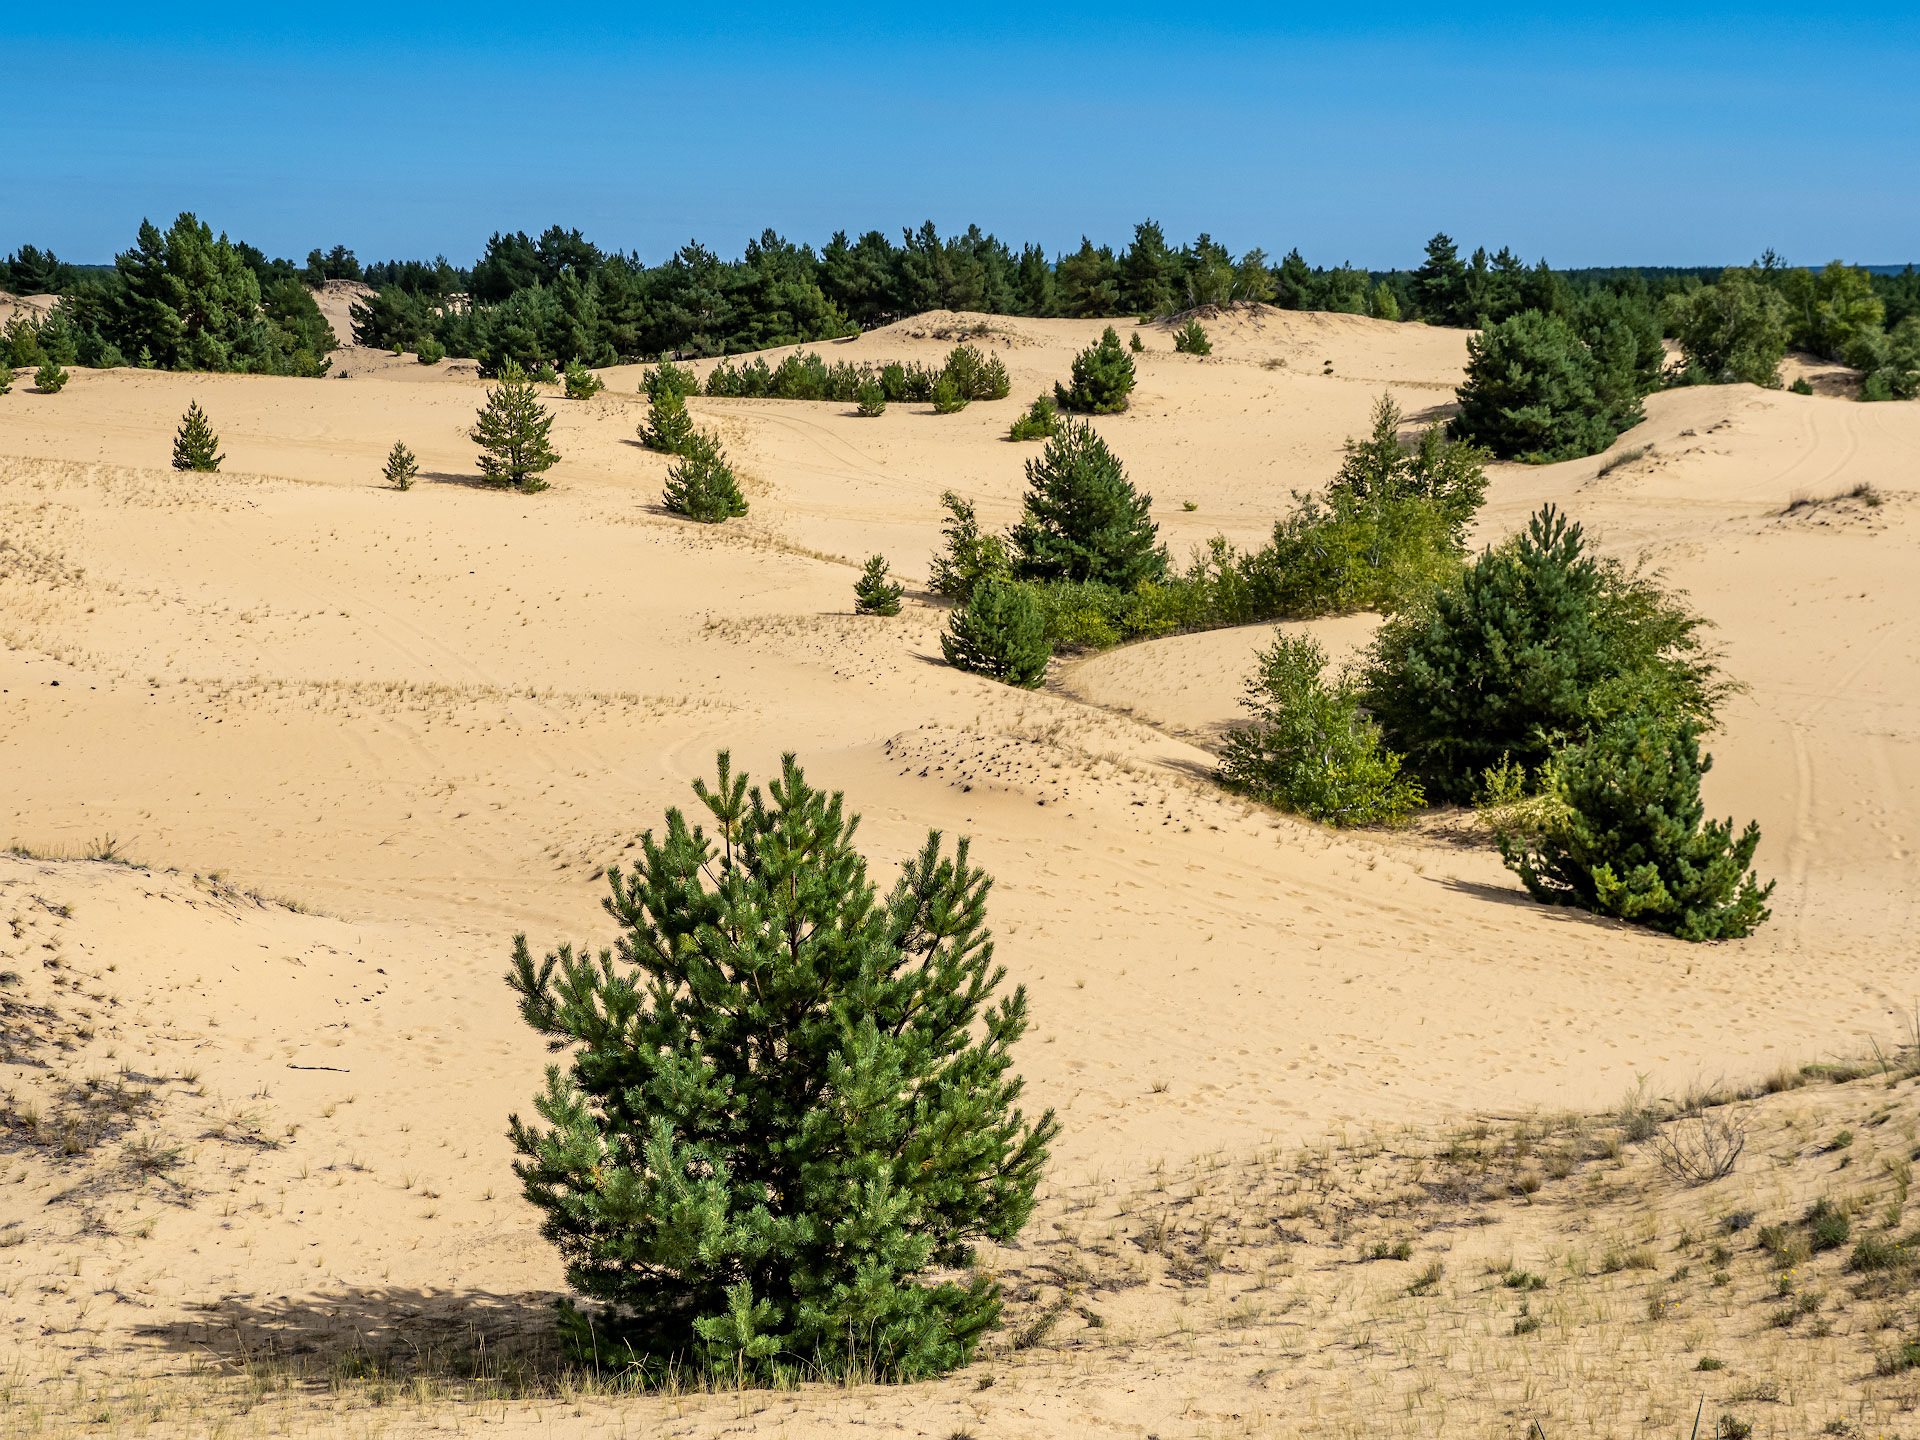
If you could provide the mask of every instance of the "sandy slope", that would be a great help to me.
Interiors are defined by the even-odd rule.
[[[916,584],[938,539],[940,491],[960,489],[997,525],[1016,514],[1027,448],[997,438],[1098,325],[933,315],[828,349],[832,358],[935,358],[978,324],[1014,375],[1014,397],[944,418],[904,405],[871,422],[824,403],[692,401],[742,463],[753,514],[718,531],[681,522],[657,504],[664,463],[635,444],[637,369],[609,370],[606,395],[559,409],[552,491],[532,498],[477,489],[467,428],[483,388],[472,375],[405,361],[326,381],[79,371],[63,393],[0,402],[0,839],[81,851],[100,836],[157,870],[0,860],[1,966],[22,976],[5,1083],[52,1115],[72,1081],[125,1064],[154,1093],[129,1133],[171,1134],[191,1155],[166,1188],[78,1178],[119,1168],[119,1135],[75,1156],[18,1141],[0,1209],[22,1242],[0,1251],[5,1337],[34,1372],[225,1298],[546,1294],[558,1276],[508,1173],[503,1116],[533,1090],[542,1061],[499,982],[509,937],[603,939],[597,877],[726,745],[758,775],[795,748],[816,780],[846,789],[881,877],[932,827],[969,834],[991,873],[1000,956],[1031,992],[1035,1023],[1020,1060],[1038,1102],[1060,1107],[1059,1185],[1358,1126],[1610,1104],[1641,1074],[1672,1090],[1698,1076],[1739,1078],[1895,1033],[1912,997],[1916,738],[1914,463],[1920,408],[1719,387],[1661,395],[1616,451],[1651,449],[1601,477],[1603,459],[1497,472],[1482,534],[1494,540],[1553,498],[1623,556],[1645,552],[1719,621],[1731,671],[1751,684],[1716,740],[1710,804],[1764,824],[1763,870],[1780,878],[1773,924],[1749,942],[1696,948],[1529,903],[1491,855],[1449,834],[1335,835],[1236,803],[1207,784],[1208,751],[1269,628],[1163,640],[1072,663],[1048,692],[1017,694],[939,664],[938,612],[917,595],[894,621],[850,614],[854,565],[879,550]],[[1256,542],[1291,491],[1324,481],[1382,387],[1430,417],[1458,380],[1464,336],[1349,317],[1268,314],[1218,324],[1213,358],[1183,358],[1153,329],[1134,410],[1098,423],[1145,489],[1176,554],[1216,533]],[[228,458],[217,477],[162,468],[189,397],[207,408]],[[379,463],[396,437],[420,454],[423,481],[406,495],[380,488]],[[1782,509],[1868,481],[1887,499]],[[1336,654],[1365,640],[1359,617],[1318,627]],[[252,902],[229,888],[295,897],[315,915]]]

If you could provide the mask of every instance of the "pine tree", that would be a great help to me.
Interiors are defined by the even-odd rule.
[[[1455,241],[1440,232],[1428,243],[1426,260],[1413,274],[1411,283],[1420,318],[1433,325],[1448,326],[1464,326],[1472,324],[1475,317],[1466,313],[1469,302],[1467,267],[1458,257]]]
[[[1190,319],[1185,326],[1175,332],[1175,348],[1177,352],[1201,356],[1205,356],[1211,354],[1211,344],[1206,332],[1197,319]]]
[[[50,359],[39,367],[35,375],[36,387],[43,393],[54,394],[63,389],[69,378],[68,372],[57,363]]]
[[[668,454],[684,454],[695,435],[693,422],[680,392],[668,385],[661,385],[651,399],[648,420],[640,427],[640,439],[649,449]]]
[[[1010,427],[1008,439],[1015,442],[1050,437],[1057,432],[1059,424],[1058,408],[1050,397],[1043,395],[1034,400],[1026,413],[1016,418]]]
[[[676,463],[669,467],[663,499],[667,509],[704,523],[717,523],[747,514],[748,507],[717,437],[707,432],[697,432],[687,444]]]
[[[648,370],[644,376],[640,388],[652,400],[657,400],[662,393],[670,391],[683,399],[691,395],[699,394],[701,389],[697,376],[688,368],[679,366],[670,361],[664,362]]]
[[[1766,905],[1775,882],[1761,886],[1750,865],[1760,839],[1758,823],[1750,822],[1736,841],[1730,821],[1704,823],[1699,781],[1713,762],[1699,753],[1699,726],[1638,712],[1618,719],[1586,741],[1562,752],[1553,768],[1558,813],[1536,837],[1499,836],[1502,857],[1536,899],[1612,915],[1692,941],[1744,937],[1771,915]]]
[[[515,486],[531,494],[547,487],[539,476],[562,458],[547,443],[554,418],[540,402],[537,392],[518,365],[509,361],[500,370],[498,384],[491,390],[470,436],[481,447],[480,470],[492,483]]]
[[[1157,540],[1157,527],[1150,517],[1151,496],[1136,492],[1117,459],[1088,422],[1072,422],[1049,440],[1041,457],[1026,463],[1028,487],[1023,518],[1010,535],[1015,571],[1019,578],[1105,584],[1129,591],[1142,581],[1165,577],[1168,556]]]
[[[396,440],[389,454],[383,470],[384,477],[394,489],[404,491],[411,488],[418,473],[417,459],[403,441]]]
[[[567,364],[564,374],[565,393],[567,398],[577,400],[590,399],[605,388],[604,380],[589,370],[577,360],[571,360]]]
[[[987,676],[1021,688],[1036,688],[1042,681],[1051,652],[1041,605],[1030,584],[998,577],[983,579],[974,586],[968,600],[951,614],[948,632],[940,637],[944,657],[957,668]]]
[[[6,395],[10,392],[15,379],[15,373],[11,365],[0,359],[0,395]]]
[[[987,579],[1002,578],[1010,574],[1010,564],[1004,539],[981,530],[973,504],[953,491],[945,491],[940,498],[949,518],[942,526],[945,553],[936,552],[930,559],[929,585],[933,592],[965,604],[978,584]]]
[[[1465,379],[1456,392],[1461,408],[1449,427],[1452,435],[1484,446],[1500,457],[1543,463],[1595,454],[1611,445],[1621,429],[1641,419],[1637,395],[1630,386],[1609,385],[1587,342],[1561,316],[1526,310],[1470,338]]]
[[[985,1273],[925,1283],[926,1270],[968,1268],[977,1240],[1010,1241],[1026,1221],[1057,1125],[1051,1111],[1028,1123],[1009,1054],[1028,1024],[1024,988],[993,1002],[1003,979],[984,920],[989,879],[970,863],[964,838],[949,857],[934,831],[883,900],[870,880],[841,797],[812,790],[790,753],[766,799],[719,754],[717,784],[693,786],[716,828],[712,835],[670,809],[663,838],[649,830],[630,874],[611,867],[607,911],[621,927],[616,950],[577,954],[567,945],[538,962],[518,936],[508,977],[527,1024],[572,1055],[566,1072],[554,1064],[534,1105],[545,1125],[509,1122],[526,1198],[546,1213],[543,1233],[562,1250],[570,1286],[606,1308],[589,1317],[563,1304],[563,1332],[582,1361],[660,1371],[687,1361],[726,1383],[772,1379],[775,1368],[836,1374],[862,1369],[893,1380],[935,1375],[964,1363],[1000,1313],[999,1287]]]
[[[1072,387],[1055,384],[1055,399],[1061,409],[1096,414],[1119,413],[1127,408],[1129,395],[1135,384],[1134,363],[1112,326],[1107,326],[1097,344],[1079,352],[1072,364]]]
[[[950,375],[943,373],[935,381],[931,397],[934,413],[943,415],[957,413],[965,408],[969,401],[956,382]]]
[[[216,453],[219,442],[204,413],[194,400],[177,431],[173,449],[172,468],[183,471],[218,472],[225,455]]]
[[[855,397],[857,415],[868,418],[876,418],[884,414],[887,402],[885,393],[879,384],[870,380],[859,383]]]
[[[856,613],[889,616],[897,615],[901,607],[900,601],[905,589],[902,585],[889,579],[887,561],[883,555],[876,554],[867,561],[862,574],[855,583]]]
[[[1134,354],[1143,354],[1146,348],[1138,329],[1130,333],[1128,344],[1129,350]]]

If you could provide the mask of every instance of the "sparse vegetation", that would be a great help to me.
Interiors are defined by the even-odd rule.
[[[664,836],[642,835],[643,858],[627,873],[610,870],[609,912],[621,926],[618,961],[562,948],[539,962],[519,937],[509,977],[529,1026],[576,1050],[566,1072],[554,1066],[535,1105],[547,1128],[511,1120],[517,1173],[566,1259],[569,1284],[602,1307],[592,1316],[565,1306],[561,1326],[571,1349],[597,1366],[661,1371],[687,1359],[728,1380],[770,1381],[800,1368],[863,1365],[887,1379],[936,1375],[965,1362],[1001,1312],[1000,1287],[982,1272],[922,1284],[927,1269],[966,1267],[976,1241],[1013,1239],[1027,1219],[1056,1126],[1051,1111],[1027,1122],[1009,1052],[1027,1026],[1024,988],[992,1003],[1005,971],[994,966],[985,919],[987,881],[962,840],[950,855],[933,833],[883,900],[868,879],[841,796],[812,789],[791,754],[765,798],[720,753],[714,785],[695,782],[713,834],[669,810]]]

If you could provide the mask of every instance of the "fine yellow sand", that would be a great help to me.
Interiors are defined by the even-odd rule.
[[[501,980],[511,936],[605,943],[601,877],[726,748],[758,778],[794,749],[816,782],[845,790],[882,883],[930,828],[968,836],[989,873],[999,957],[1030,993],[1033,1026],[1018,1055],[1034,1103],[1060,1110],[1047,1216],[1089,1182],[1108,1196],[1323,1137],[1610,1107],[1642,1078],[1653,1095],[1895,1042],[1920,990],[1912,941],[1920,812],[1920,547],[1913,493],[1920,407],[1720,386],[1660,394],[1610,455],[1543,468],[1496,466],[1480,539],[1496,541],[1552,499],[1616,555],[1647,558],[1716,622],[1730,672],[1749,685],[1710,742],[1709,812],[1760,821],[1775,918],[1749,941],[1696,946],[1533,903],[1464,825],[1339,835],[1240,802],[1209,783],[1210,754],[1271,626],[1167,639],[1060,663],[1047,689],[1023,694],[945,667],[925,578],[947,488],[974,497],[987,524],[1015,518],[1032,447],[999,438],[1100,324],[936,314],[824,348],[830,359],[936,361],[961,337],[996,349],[1014,394],[946,418],[909,404],[867,421],[832,403],[692,400],[738,461],[752,514],[712,529],[662,511],[663,460],[637,445],[639,367],[613,368],[593,401],[559,399],[552,490],[534,497],[479,488],[468,428],[485,389],[471,367],[347,350],[325,381],[79,369],[58,396],[17,384],[0,414],[0,835],[48,859],[0,857],[6,1103],[76,1119],[73,1151],[12,1135],[0,1157],[0,1367],[39,1405],[54,1378],[162,1366],[294,1313],[332,1317],[312,1334],[387,1333],[402,1314],[535,1329],[562,1277],[513,1181],[504,1129],[547,1063]],[[1294,491],[1324,483],[1384,389],[1420,424],[1444,414],[1466,355],[1463,333],[1342,316],[1255,312],[1217,321],[1211,358],[1180,357],[1153,326],[1132,411],[1095,422],[1145,491],[1176,558],[1215,533],[1257,544]],[[1289,1434],[1406,1412],[1365,1390],[1290,1403],[1324,1359],[1316,1345],[1275,1341],[1256,1396],[1177,1343],[1087,1368],[1070,1348],[956,1411],[973,1384],[851,1391],[750,1422],[770,1433],[837,1433],[856,1420],[931,1434]],[[536,1421],[559,1433],[718,1433],[740,1421],[731,1401],[680,1412],[653,1399]],[[167,469],[172,430],[191,399],[207,410],[227,459],[216,476]],[[910,586],[899,618],[851,614],[858,563],[880,551]],[[1136,1295],[1139,1333],[1174,1334],[1189,1293],[1176,1284]],[[1338,660],[1364,645],[1372,620],[1355,616],[1312,626]],[[385,489],[380,464],[396,438],[421,458],[414,491]],[[123,1157],[143,1134],[182,1150],[152,1175]],[[79,863],[110,851],[144,868]]]

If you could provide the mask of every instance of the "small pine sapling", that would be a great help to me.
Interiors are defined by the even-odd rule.
[[[1051,653],[1041,604],[1031,585],[1009,579],[989,578],[975,585],[967,602],[951,613],[948,632],[941,636],[942,653],[952,666],[1023,688],[1035,688],[1042,682]]]
[[[671,386],[662,384],[652,396],[648,418],[640,428],[640,439],[647,448],[666,454],[684,454],[695,436],[695,429],[681,392]]]
[[[691,439],[675,464],[669,467],[663,499],[666,509],[703,523],[718,523],[745,515],[749,508],[716,435],[699,431]]]
[[[555,418],[545,409],[527,377],[511,360],[501,368],[498,384],[491,390],[470,436],[482,450],[479,467],[488,480],[499,485],[515,485],[525,493],[535,493],[548,487],[540,475],[559,461],[560,455],[551,448],[548,437]]]
[[[1807,377],[1803,375],[1796,378],[1788,388],[1794,395],[1809,396],[1814,393],[1813,388]]]
[[[1136,330],[1129,336],[1129,348],[1132,353],[1137,354],[1144,353],[1145,347],[1140,333]]]
[[[1011,569],[1006,543],[1000,536],[982,531],[973,504],[952,491],[945,491],[940,499],[949,516],[942,529],[946,549],[931,556],[929,585],[933,592],[965,604],[978,584],[987,579],[1007,577]]]
[[[889,579],[888,564],[884,556],[876,554],[867,561],[862,574],[855,583],[856,613],[886,616],[899,614],[904,587],[899,583]]]
[[[878,383],[871,381],[863,381],[856,389],[856,413],[861,417],[876,418],[884,414],[887,402],[885,392]]]
[[[403,441],[396,440],[389,454],[383,470],[384,479],[396,490],[405,491],[411,488],[418,473],[417,459]]]
[[[564,375],[565,393],[567,398],[575,400],[590,399],[605,388],[604,380],[575,360],[568,363]]]
[[[689,396],[699,394],[701,388],[698,378],[690,368],[679,366],[670,361],[664,361],[645,372],[639,389],[651,400],[657,400],[661,394],[669,391],[684,399]]]
[[[420,341],[416,355],[417,363],[424,365],[435,365],[446,357],[445,346],[432,338]]]
[[[35,375],[35,385],[42,393],[53,394],[58,393],[65,385],[69,378],[69,373],[56,362],[50,359],[39,367]]]
[[[0,395],[6,395],[10,392],[15,379],[15,373],[11,365],[4,361],[0,361]]]
[[[943,415],[957,413],[965,408],[969,401],[956,382],[950,375],[942,374],[934,383],[931,400],[934,413]]]
[[[1211,344],[1206,332],[1197,319],[1189,319],[1186,325],[1175,332],[1174,343],[1176,352],[1200,356],[1205,356],[1211,354]]]
[[[1092,414],[1120,413],[1127,408],[1129,395],[1135,384],[1135,372],[1132,357],[1121,343],[1113,326],[1107,326],[1098,344],[1079,352],[1072,364],[1071,386],[1055,384],[1055,400],[1061,409]]]
[[[543,384],[560,384],[560,374],[550,362],[542,361],[534,368],[529,377],[533,382]]]
[[[217,472],[224,458],[224,454],[216,453],[219,443],[205,414],[194,400],[190,405],[176,433],[172,458],[172,468],[182,471]]]
[[[1059,421],[1058,409],[1052,398],[1043,395],[1034,400],[1026,413],[1016,418],[1010,428],[1007,439],[1015,442],[1052,437],[1057,432]]]

